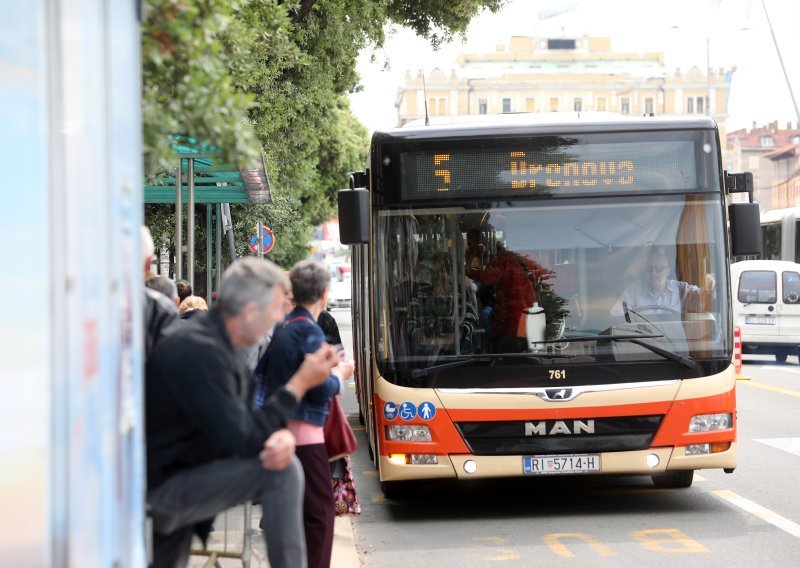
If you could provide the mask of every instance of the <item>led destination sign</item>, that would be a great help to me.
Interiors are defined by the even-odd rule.
[[[694,140],[668,140],[656,142],[632,142],[565,144],[535,144],[511,147],[417,150],[401,153],[401,195],[403,199],[433,199],[451,197],[519,196],[610,193],[638,191],[698,191],[697,160]]]

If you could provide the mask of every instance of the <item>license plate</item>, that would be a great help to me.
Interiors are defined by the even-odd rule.
[[[584,473],[600,472],[600,456],[597,454],[572,454],[568,455],[549,455],[523,456],[523,472],[527,475],[550,475]]]
[[[756,325],[775,325],[775,316],[745,316],[745,324]]]

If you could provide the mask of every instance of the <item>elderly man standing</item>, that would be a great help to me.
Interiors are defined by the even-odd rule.
[[[261,410],[251,411],[251,375],[237,350],[258,343],[282,314],[288,283],[282,271],[271,262],[253,257],[235,261],[223,274],[218,306],[194,319],[159,344],[147,367],[146,386],[148,501],[154,526],[154,566],[184,566],[188,558],[193,529],[205,522],[205,538],[210,520],[219,512],[250,499],[259,499],[263,509],[261,527],[265,530],[269,562],[272,567],[305,567],[306,557],[302,517],[304,483],[302,470],[295,456],[295,437],[284,427],[307,390],[325,382],[339,361],[334,349],[326,344],[307,356],[290,380],[270,397]]]

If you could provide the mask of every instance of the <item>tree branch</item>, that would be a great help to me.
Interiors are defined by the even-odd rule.
[[[294,23],[298,23],[304,19],[312,9],[317,2],[317,0],[302,0],[301,5],[299,9],[295,14],[292,19]]]

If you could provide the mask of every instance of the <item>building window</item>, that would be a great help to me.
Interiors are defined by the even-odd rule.
[[[436,102],[436,98],[429,98],[427,101],[427,113],[432,116],[437,114]]]
[[[479,100],[479,108],[478,110],[479,114],[483,115],[487,114],[487,99],[483,98]]]
[[[689,114],[693,114],[694,112],[694,98],[688,98],[687,100],[687,104],[686,113]]]
[[[761,146],[763,146],[768,147],[773,145],[773,140],[772,136],[763,136],[760,138],[760,142]]]
[[[447,99],[444,97],[432,97],[428,99],[428,110],[429,114],[433,116],[440,115],[447,115]]]
[[[628,97],[621,97],[620,102],[620,110],[621,114],[627,115],[630,114],[630,98]]]
[[[525,106],[526,112],[531,113],[536,112],[535,98],[526,98],[525,102]]]
[[[606,110],[606,98],[604,97],[597,97],[597,111],[605,112]]]
[[[502,112],[504,113],[508,113],[512,112],[511,109],[511,99],[509,98],[503,98],[502,101]]]
[[[573,101],[573,110],[577,112],[583,111],[582,110],[582,98],[580,97],[575,97]]]
[[[654,101],[652,97],[648,97],[646,98],[645,99],[645,114],[648,116],[654,114]]]
[[[697,97],[696,101],[697,113],[699,114],[703,114],[704,112],[704,97]]]
[[[790,143],[794,144],[799,143],[800,143],[800,136],[791,136],[790,139]]]
[[[547,48],[550,50],[574,50],[576,47],[576,41],[573,39],[547,39]]]
[[[559,101],[558,97],[551,97],[549,103],[549,107],[551,112],[557,112],[559,109]]]

